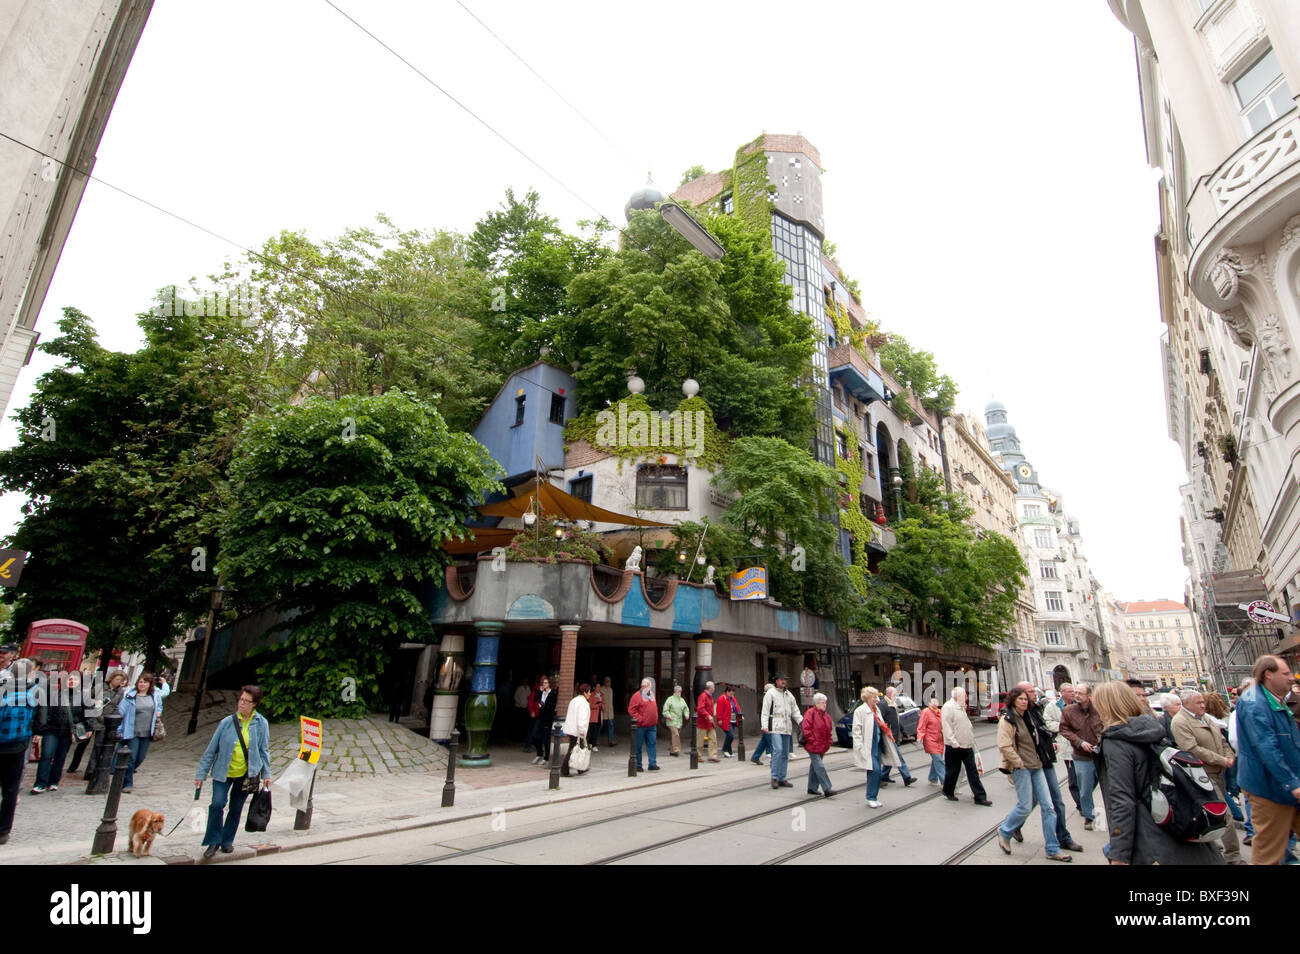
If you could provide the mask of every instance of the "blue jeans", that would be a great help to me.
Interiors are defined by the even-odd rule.
[[[912,777],[908,766],[901,752],[901,747],[898,750],[898,756],[900,764],[899,768],[900,774],[905,781]],[[887,765],[883,767],[883,773],[882,780],[889,780],[892,767]]]
[[[758,745],[755,749],[750,759],[753,763],[758,764],[762,755],[771,750],[771,737],[769,733],[761,733],[761,739]]]
[[[828,773],[824,766],[822,753],[809,753],[810,764],[807,789],[810,794],[816,794],[819,788],[826,793],[830,793],[832,788]]]
[[[1077,758],[1073,761],[1079,791],[1081,812],[1086,820],[1091,821],[1095,819],[1095,809],[1093,793],[1097,783],[1096,766],[1094,761]]]
[[[928,781],[933,782],[943,783],[946,778],[945,758],[943,753],[930,753],[931,762],[928,779]]]
[[[722,748],[722,752],[729,755],[732,754],[732,746],[736,733],[733,722],[733,728],[726,729]]]
[[[615,734],[615,729],[614,720],[611,718],[606,720],[604,724],[606,728],[607,744],[611,746],[614,744]]]
[[[134,771],[144,762],[152,739],[137,737],[125,741],[131,752],[131,757],[126,770],[124,788],[129,788],[133,786]]]
[[[875,801],[878,797],[881,781],[883,777],[880,747],[881,734],[878,730],[873,733],[873,742],[871,750],[871,758],[872,768],[867,771],[866,798],[868,802]]]
[[[238,829],[243,809],[248,793],[244,791],[243,784],[246,776],[229,777],[226,781],[212,780],[212,797],[209,807],[207,827],[202,843],[205,846],[213,845],[231,847]],[[223,822],[223,810],[227,804],[229,800],[229,811]]]
[[[52,784],[57,785],[61,780],[65,761],[71,745],[71,736],[64,737],[54,733],[43,733],[41,737],[41,755],[35,783],[37,787],[47,787]]]
[[[644,727],[636,726],[634,740],[637,769],[642,771],[642,748],[644,745],[648,758],[650,767],[657,767],[656,750],[656,740],[657,726]]]
[[[1060,854],[1060,847],[1056,833],[1057,819],[1051,792],[1047,781],[1048,773],[1041,769],[1022,769],[1013,769],[1012,776],[1017,796],[1017,805],[998,828],[999,833],[1005,840],[1022,826],[1032,812],[1035,799],[1039,804],[1046,850],[1048,856]]]
[[[769,732],[765,735],[765,739],[770,739],[771,756],[770,769],[771,779],[778,781],[785,781],[786,777],[789,751],[787,747],[789,736],[777,734]]]

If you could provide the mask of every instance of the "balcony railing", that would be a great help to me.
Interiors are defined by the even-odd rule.
[[[848,392],[864,404],[884,400],[885,385],[881,375],[851,344],[842,344],[829,351],[827,359],[829,375],[832,381],[838,380]]]

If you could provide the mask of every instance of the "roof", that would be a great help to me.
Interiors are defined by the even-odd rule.
[[[679,186],[671,195],[674,200],[688,202],[695,207],[713,198],[726,189],[730,187],[731,171],[706,173]]]
[[[1157,600],[1153,601],[1145,601],[1123,602],[1119,603],[1121,611],[1128,614],[1135,614],[1155,612],[1187,612],[1188,608],[1183,603],[1170,600]]]

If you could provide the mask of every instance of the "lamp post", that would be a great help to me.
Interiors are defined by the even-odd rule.
[[[896,499],[897,519],[901,522],[903,518],[902,497],[902,489],[903,481],[898,467],[891,468],[892,476],[892,483]]]
[[[187,730],[187,735],[196,733],[199,712],[206,687],[208,656],[212,641],[216,614],[221,610],[225,596],[230,590],[219,581],[213,589],[203,645],[200,657],[198,675],[195,690],[195,698]]]
[[[659,211],[664,220],[705,256],[714,261],[721,260],[725,254],[725,248],[685,209],[673,202],[662,202],[659,207]]]

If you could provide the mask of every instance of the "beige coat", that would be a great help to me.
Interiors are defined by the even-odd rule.
[[[853,713],[852,734],[853,747],[852,756],[855,767],[870,771],[872,767],[871,753],[874,733],[880,731],[877,725],[871,707],[863,701]],[[887,736],[882,739],[881,752],[882,766],[887,766],[900,767],[900,757],[895,746]]]
[[[1009,708],[1003,718],[998,721],[997,744],[1002,757],[1001,768],[1010,770],[1021,769],[1037,770],[1043,767],[1033,740],[1032,730],[1025,720],[1028,716],[1023,717],[1012,713]]]
[[[1219,776],[1226,766],[1226,759],[1234,756],[1234,752],[1217,728],[1211,724],[1198,720],[1184,708],[1171,719],[1171,729],[1175,743],[1179,749],[1193,754],[1204,763],[1207,773],[1213,776]]]
[[[973,728],[969,717],[963,706],[959,706],[954,700],[950,699],[941,707],[941,723],[945,746],[957,748],[974,748]]]

